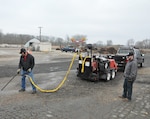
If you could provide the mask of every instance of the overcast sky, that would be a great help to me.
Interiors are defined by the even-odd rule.
[[[78,34],[85,35],[87,36],[87,43],[95,43],[98,41],[102,41],[106,44],[107,40],[112,40],[113,44],[126,44],[129,39],[134,39],[134,41],[141,41],[147,38],[150,38],[150,0],[0,0],[0,30],[4,33],[28,34],[39,36],[39,26],[44,28],[41,29],[43,35],[59,37],[65,39],[67,35],[71,37]]]

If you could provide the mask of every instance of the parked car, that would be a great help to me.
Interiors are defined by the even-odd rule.
[[[129,52],[134,52],[134,56],[137,60],[137,62],[140,66],[141,68],[143,66],[144,60],[144,54],[142,54],[140,50],[136,48],[132,47],[120,47],[117,52],[115,56],[114,57],[115,60],[118,65],[118,68],[120,68],[124,69],[127,62],[127,56]]]
[[[56,48],[56,50],[60,50],[60,48]]]
[[[75,48],[71,47],[65,47],[61,49],[61,51],[66,52],[75,52]]]

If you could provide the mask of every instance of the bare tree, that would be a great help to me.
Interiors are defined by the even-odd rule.
[[[56,41],[55,41],[58,46],[59,44],[60,49],[62,47],[63,39],[61,38],[56,38]]]
[[[67,34],[66,38],[66,42],[68,46],[70,42],[71,42],[69,36]]]
[[[99,46],[100,47],[104,45],[102,41],[98,41],[96,42],[97,46]]]
[[[107,40],[107,46],[112,46],[113,44],[112,40]]]
[[[3,43],[3,39],[2,36],[3,38],[3,34],[0,29],[0,43]]]
[[[134,46],[134,39],[129,39],[127,42],[127,46]]]
[[[143,44],[144,48],[149,49],[150,47],[150,39],[145,39],[144,41],[143,39]]]
[[[141,48],[150,49],[150,39],[144,39],[146,40],[136,42],[135,46]]]
[[[144,48],[143,43],[143,41],[139,41],[135,43],[135,46],[139,48]]]

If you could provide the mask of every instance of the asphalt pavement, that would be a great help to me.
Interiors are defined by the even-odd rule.
[[[78,63],[77,59],[70,72],[65,83],[61,88],[61,89],[54,93],[42,93],[38,90],[36,95],[31,94],[31,86],[29,80],[26,81],[27,85],[26,91],[22,93],[17,92],[20,88],[20,76],[16,76],[14,80],[2,91],[0,93],[0,118],[3,119],[150,119],[150,82],[149,78],[150,66],[148,59],[150,58],[150,54],[146,54],[145,57],[146,57],[144,67],[139,69],[137,79],[133,86],[133,94],[131,102],[126,102],[122,99],[117,97],[122,94],[123,78],[123,73],[118,71],[115,79],[108,82],[101,81],[99,82],[91,82],[79,79],[76,75],[76,66]],[[57,51],[57,54],[56,52],[45,54],[39,53],[35,53],[36,61],[37,62],[34,76],[38,85],[44,89],[52,89],[58,86],[64,77],[68,68],[68,64],[72,58],[73,54],[69,53],[62,53]],[[4,58],[0,60],[0,69],[1,67],[0,76],[0,86],[1,88],[11,79],[12,75],[15,71],[19,55],[16,54],[13,58],[7,60]],[[14,62],[11,64],[8,65],[9,62]]]

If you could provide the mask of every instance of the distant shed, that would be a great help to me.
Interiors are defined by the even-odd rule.
[[[24,47],[33,51],[47,51],[45,52],[50,51],[51,51],[52,47],[50,42],[41,42],[37,39],[34,38],[34,39],[29,40],[24,46]]]
[[[50,42],[41,42],[39,45],[40,51],[42,51],[47,52],[52,50],[52,47]]]
[[[27,48],[30,47],[32,47],[34,43],[39,44],[40,44],[40,41],[38,39],[34,38],[30,40],[23,46]]]

